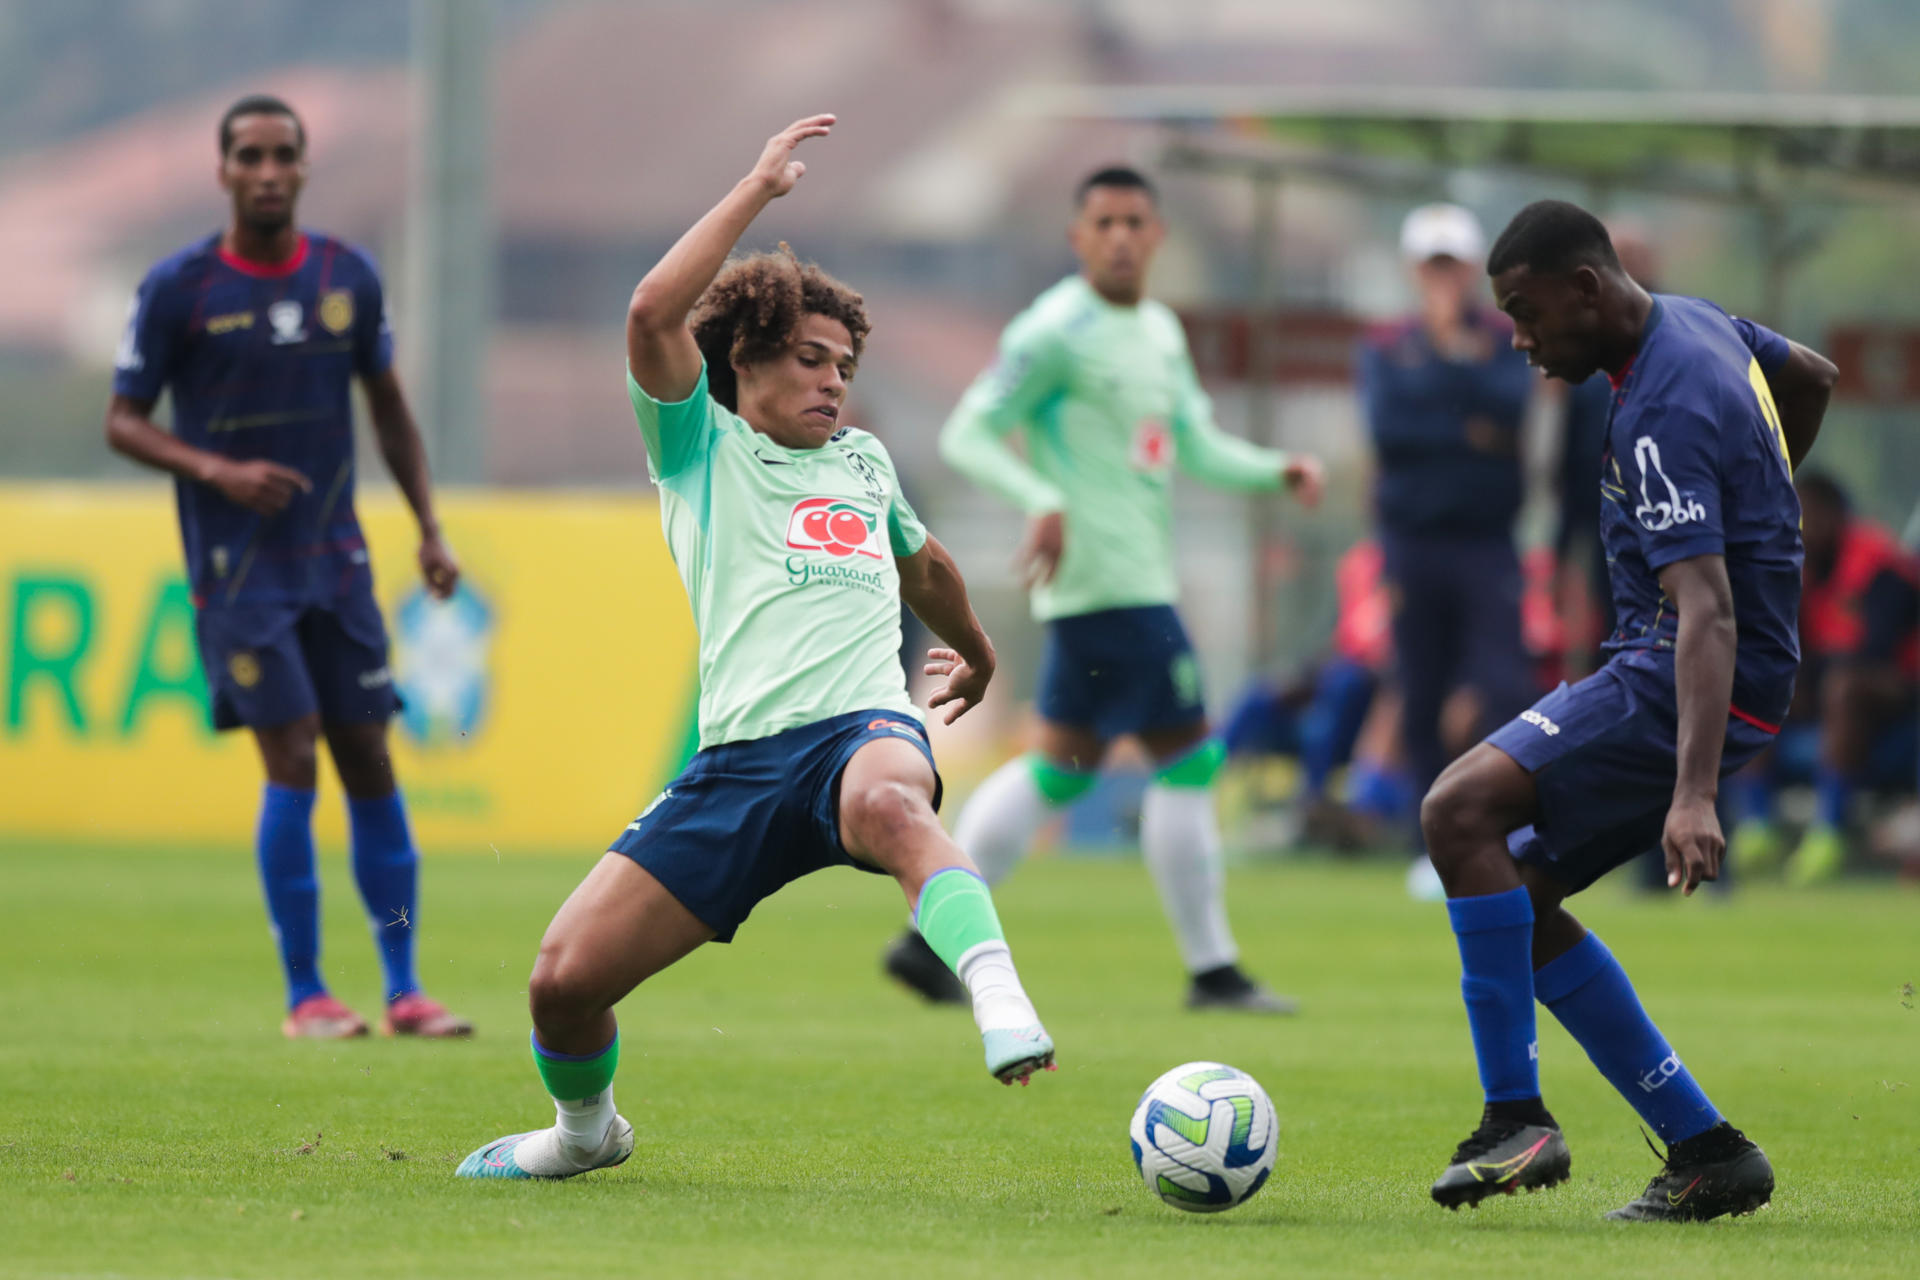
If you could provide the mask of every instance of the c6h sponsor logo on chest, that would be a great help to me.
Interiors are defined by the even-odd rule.
[[[837,558],[860,557],[883,561],[887,552],[881,544],[878,515],[842,498],[814,497],[795,503],[787,523],[785,541],[788,548],[805,551],[821,551]]]

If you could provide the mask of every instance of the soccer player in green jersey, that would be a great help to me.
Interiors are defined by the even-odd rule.
[[[1173,605],[1178,593],[1171,530],[1171,473],[1175,467],[1211,485],[1248,490],[1290,489],[1307,506],[1316,502],[1323,482],[1319,462],[1256,446],[1218,431],[1174,312],[1144,295],[1148,269],[1165,232],[1152,184],[1132,168],[1105,168],[1081,182],[1069,238],[1082,270],[1046,291],[1004,330],[998,362],[973,384],[942,431],[941,453],[952,465],[1029,517],[1022,557],[1035,617],[1047,628],[1037,701],[1041,724],[1037,751],[1003,766],[976,790],[957,821],[955,838],[991,885],[1013,870],[1048,817],[1093,786],[1107,745],[1121,735],[1137,736],[1156,764],[1141,813],[1141,843],[1190,976],[1189,1007],[1284,1013],[1295,1007],[1243,974],[1226,915],[1220,845],[1211,789],[1225,750],[1209,733],[1194,652]],[[910,929],[886,952],[886,970],[931,1000],[963,999],[926,940]],[[1006,444],[1010,434],[1023,439],[1025,457]]]
[[[994,650],[972,611],[958,568],[905,502],[889,454],[879,440],[838,420],[869,327],[860,295],[785,251],[726,262],[737,240],[769,201],[789,193],[805,170],[791,155],[800,141],[829,135],[832,115],[800,120],[769,141],[753,171],[687,232],[636,288],[627,318],[628,390],[660,497],[664,532],[691,602],[700,639],[700,750],[686,768],[625,831],[551,921],[529,983],[535,1064],[557,1107],[554,1127],[498,1139],[470,1154],[457,1171],[467,1177],[560,1178],[624,1162],[634,1147],[633,1127],[615,1111],[611,1086],[620,1047],[613,1006],[640,983],[709,941],[729,941],[755,904],[801,874],[841,864],[892,875],[905,892],[921,934],[970,991],[991,1075],[1007,1084],[1053,1065],[1054,1047],[1022,988],[985,884],[936,819],[941,783],[898,659],[902,600],[950,647],[931,650],[926,671],[945,680],[927,701],[950,722],[978,703],[994,670]]]

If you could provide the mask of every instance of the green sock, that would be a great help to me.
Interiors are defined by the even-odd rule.
[[[974,871],[951,866],[936,873],[925,882],[915,913],[915,925],[923,938],[949,967],[958,973],[961,957],[983,942],[998,942],[1004,946],[1005,938],[988,887]]]
[[[597,1097],[609,1087],[615,1075],[619,1057],[619,1037],[617,1031],[612,1041],[600,1052],[590,1055],[568,1055],[555,1053],[541,1044],[536,1033],[531,1037],[534,1060],[545,1087],[554,1100],[567,1101]]]

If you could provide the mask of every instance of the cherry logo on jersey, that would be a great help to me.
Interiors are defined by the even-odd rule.
[[[792,509],[786,531],[786,546],[797,550],[824,551],[838,559],[858,555],[878,560],[886,556],[879,541],[879,521],[876,515],[844,499],[818,497],[801,500]]]

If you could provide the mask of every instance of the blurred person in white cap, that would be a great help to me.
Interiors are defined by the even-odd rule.
[[[1510,346],[1511,326],[1485,299],[1481,266],[1487,241],[1476,217],[1460,205],[1437,203],[1417,207],[1404,219],[1399,242],[1420,304],[1415,314],[1369,331],[1356,359],[1358,391],[1377,462],[1376,521],[1394,607],[1393,630],[1398,679],[1404,697],[1403,736],[1413,783],[1423,794],[1447,762],[1441,735],[1442,706],[1455,688],[1473,690],[1485,725],[1501,723],[1526,706],[1534,695],[1521,630],[1522,574],[1512,534],[1523,496],[1520,438],[1533,383],[1525,359]],[[1417,896],[1439,898],[1439,884],[1423,855],[1410,870],[1409,887]]]

